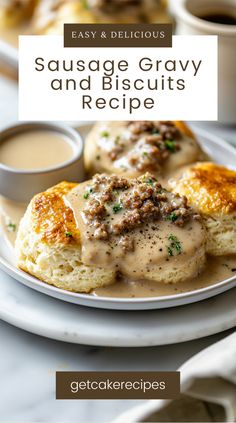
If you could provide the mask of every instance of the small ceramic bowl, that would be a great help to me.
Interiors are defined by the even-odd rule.
[[[7,128],[2,131],[0,135],[0,143],[5,142],[13,136],[35,130],[38,131],[42,130],[52,131],[67,138],[72,148],[72,158],[60,164],[47,168],[32,170],[16,169],[0,162],[0,194],[12,200],[19,202],[27,202],[36,194],[43,191],[56,184],[62,181],[81,182],[84,178],[83,145],[83,140],[79,133],[72,128],[62,125],[50,123],[28,123],[21,123]]]

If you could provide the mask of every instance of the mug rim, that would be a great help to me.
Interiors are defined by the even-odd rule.
[[[222,35],[234,37],[236,36],[236,25],[230,25],[212,22],[204,20],[194,15],[188,10],[187,6],[187,2],[192,1],[199,1],[197,0],[171,0],[171,9],[177,17],[193,27],[201,30],[205,32],[209,32],[209,35],[212,35],[215,30],[215,35]]]

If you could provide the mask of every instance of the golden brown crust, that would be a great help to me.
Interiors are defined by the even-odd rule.
[[[48,244],[58,244],[69,245],[67,244],[78,242],[80,238],[72,210],[65,204],[63,197],[66,194],[78,184],[73,183],[63,182],[35,196],[32,201],[32,215],[33,225],[35,232],[40,233],[42,237],[42,241]]]
[[[184,173],[182,178],[178,181],[176,186],[179,193],[186,196],[191,203],[198,207],[199,211],[206,214],[228,214],[236,211],[236,172],[214,163],[207,162],[205,163],[200,163],[190,168]]]
[[[173,121],[173,122],[180,131],[183,134],[187,136],[196,140],[196,138],[194,134],[187,124],[183,121]]]

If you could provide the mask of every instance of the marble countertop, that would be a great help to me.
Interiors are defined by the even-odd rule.
[[[55,401],[55,371],[104,370],[174,370],[194,354],[227,335],[230,331],[195,341],[169,346],[133,349],[107,348],[97,348],[68,344],[39,337],[13,327],[0,321],[0,423],[10,423],[20,422],[24,423],[43,422],[88,423],[109,422],[130,407],[136,405],[139,401]],[[1,76],[0,81],[0,128],[17,120],[17,84]],[[236,128],[228,128],[215,124],[198,123],[198,126],[209,128],[230,142],[236,141]]]
[[[121,370],[125,371],[140,370],[175,370],[186,360],[196,353],[230,333],[230,331],[203,339],[186,343],[159,347],[131,349],[111,348],[98,348],[82,346],[54,341],[24,332],[0,321],[0,337],[1,341],[0,358],[0,423],[13,423],[17,422],[26,423],[40,422],[45,423],[103,423],[110,422],[122,412],[135,405],[141,401],[55,401],[55,371]]]

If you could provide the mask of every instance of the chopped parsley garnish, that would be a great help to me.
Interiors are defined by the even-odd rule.
[[[154,184],[154,180],[152,178],[148,178],[145,182],[150,185],[152,186]]]
[[[93,190],[92,188],[89,188],[87,192],[84,193],[83,197],[84,199],[88,199],[91,192],[92,194]]]
[[[123,207],[122,206],[120,203],[116,203],[112,208],[112,209],[115,214],[122,210]]]
[[[102,131],[101,134],[101,136],[106,138],[109,137],[109,132],[107,131]]]
[[[118,145],[120,140],[120,136],[116,136],[115,140],[115,144]]]
[[[177,237],[172,234],[171,233],[168,237],[169,242],[170,240],[170,244],[171,245],[167,246],[168,255],[171,256],[177,255],[181,254],[182,250],[181,242],[179,241]]]
[[[144,151],[142,154],[143,157],[147,157],[148,156],[148,152]]]
[[[178,217],[175,212],[172,212],[172,213],[166,216],[166,220],[168,221],[175,222],[176,221]]]
[[[72,237],[72,233],[70,232],[65,232],[66,237]]]
[[[174,153],[175,151],[176,153],[176,145],[174,141],[172,140],[166,140],[165,143],[166,148],[170,151]]]
[[[15,232],[16,230],[16,224],[15,224],[11,222],[10,221],[7,225],[7,228],[9,232]]]

